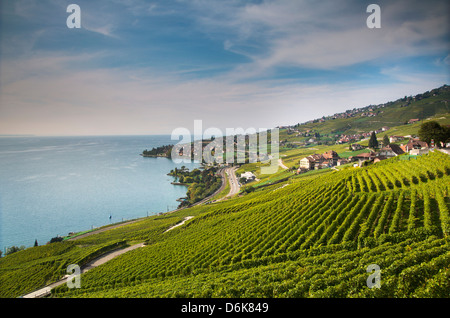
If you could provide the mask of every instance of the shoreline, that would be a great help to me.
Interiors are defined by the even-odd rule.
[[[180,166],[167,157],[159,156],[154,160],[137,156],[146,146],[151,147],[169,143],[170,135],[150,136],[22,136],[4,136],[2,164],[12,167],[2,171],[2,185],[5,189],[3,200],[5,204],[2,210],[4,226],[0,240],[2,257],[13,247],[26,248],[44,245],[52,239],[58,237],[67,237],[68,233],[96,229],[104,226],[176,209],[179,203],[177,199],[186,195],[186,189],[169,184],[174,179],[169,179],[166,175],[170,170]],[[193,162],[183,164],[190,169],[199,168],[198,164]],[[13,142],[13,138],[24,138],[23,142]],[[50,191],[45,195],[41,195],[41,191],[46,188]],[[129,182],[131,186],[124,187],[122,180]],[[107,217],[112,214],[112,220]],[[163,190],[164,196],[160,195]]]
[[[150,158],[163,158],[172,159],[169,156],[165,155],[145,155],[141,153],[140,155],[139,153],[140,156]]]
[[[199,205],[209,201],[211,199],[221,191],[226,181],[222,176],[222,186],[217,189],[214,193],[203,199],[195,203],[190,205],[165,212],[158,212],[154,214],[133,219],[129,220],[119,221],[115,223],[107,224],[87,230],[77,231],[79,232],[73,232],[73,235],[66,235],[58,236],[62,238],[62,241],[71,241],[83,238],[92,235],[97,234],[109,230],[122,226],[135,223],[143,220],[150,217],[157,216],[174,213],[181,210]],[[174,185],[179,185],[189,187],[190,184],[175,182],[170,183]],[[179,198],[175,200],[178,202],[182,202],[185,197]],[[159,157],[170,159],[170,158],[163,156],[154,156]],[[52,244],[48,242],[40,245]],[[30,248],[34,246],[29,246],[24,249]],[[153,157],[148,155],[145,157]],[[170,173],[166,175],[169,175],[173,177]],[[218,170],[221,171],[223,168]],[[140,155],[144,157],[141,153]],[[3,257],[7,255],[2,255]]]
[[[64,235],[64,240],[74,240],[82,238],[116,228],[122,226],[135,223],[136,222],[141,221],[145,219],[150,217],[157,216],[174,213],[178,211],[196,206],[207,202],[215,196],[221,191],[223,191],[224,186],[226,181],[224,177],[222,177],[222,185],[214,193],[207,197],[189,206],[178,208],[174,210],[165,212],[160,212],[150,216],[147,216],[128,221],[125,221],[108,225],[105,225],[99,228],[91,230],[85,231],[81,231],[82,234],[69,237]],[[218,173],[225,173],[225,169],[221,169]]]
[[[190,184],[188,183],[175,182],[171,182],[172,185],[180,185],[184,186],[189,187]]]

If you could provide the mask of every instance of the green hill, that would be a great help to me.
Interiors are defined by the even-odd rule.
[[[0,296],[5,297],[17,297],[63,275],[68,264],[76,263],[82,265],[100,249],[106,250],[117,244],[129,244],[146,241],[148,246],[128,252],[82,275],[80,289],[69,289],[64,285],[53,290],[52,297],[422,297],[448,297],[450,268],[450,218],[449,213],[450,157],[436,150],[415,160],[402,160],[403,155],[363,168],[350,168],[337,171],[329,170],[302,176],[285,182],[259,189],[253,193],[224,202],[191,208],[160,216],[153,216],[136,223],[74,241],[55,243],[18,252],[0,259]],[[381,288],[367,288],[368,268],[370,264],[377,264],[382,271]],[[195,216],[182,225],[168,232],[166,230],[187,216]]]
[[[448,115],[450,108],[448,104],[450,100],[450,86],[444,84],[444,86],[413,96],[406,97],[383,104],[375,105],[371,105],[361,108],[349,110],[345,112],[317,119],[290,127],[294,129],[297,128],[300,132],[310,130],[314,132],[318,132],[322,135],[347,134],[354,134],[379,129],[386,125],[391,128],[406,125],[410,119],[418,119],[421,121],[437,117]],[[291,139],[294,140],[295,134],[290,134]]]

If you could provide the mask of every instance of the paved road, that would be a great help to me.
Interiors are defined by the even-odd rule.
[[[239,193],[240,187],[238,180],[236,176],[235,171],[239,168],[237,167],[229,167],[225,169],[230,185],[230,191],[227,195],[226,197],[229,197]]]
[[[228,167],[221,170],[221,175],[223,180],[225,180],[225,173],[227,174],[230,187],[230,192],[225,196],[217,200],[211,202],[217,202],[221,201],[238,193],[240,189],[240,185],[235,174],[235,171],[239,168],[237,167]],[[218,192],[220,192],[224,190],[226,185],[224,182]]]
[[[222,182],[221,186],[215,192],[209,196],[200,201],[193,204],[187,207],[184,207],[167,213],[171,213],[176,211],[194,206],[200,205],[209,201],[215,196],[225,189],[226,184],[225,181],[225,172],[226,168],[221,168],[217,173],[221,176]]]

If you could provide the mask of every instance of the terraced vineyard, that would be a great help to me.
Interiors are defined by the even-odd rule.
[[[82,289],[72,289],[62,286],[52,290],[52,297],[283,297],[413,297],[418,296],[449,297],[450,247],[449,243],[450,225],[449,207],[450,159],[448,155],[436,151],[410,161],[397,157],[363,168],[349,168],[290,180],[288,185],[278,184],[258,190],[241,198],[191,209],[134,225],[134,232],[125,229],[101,233],[104,235],[81,239],[76,243],[104,244],[108,241],[122,239],[132,241],[147,240],[148,246],[122,255],[82,275]],[[381,269],[381,288],[368,288],[366,282],[369,275],[366,270],[370,264],[377,264]],[[196,216],[183,225],[164,233],[171,223],[180,221],[186,215]],[[0,265],[8,266],[7,256]]]

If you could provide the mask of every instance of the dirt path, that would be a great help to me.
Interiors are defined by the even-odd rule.
[[[278,164],[281,168],[286,169],[290,169],[285,165],[284,165],[281,158],[279,159],[278,160]]]
[[[193,218],[193,216],[188,216],[184,218],[183,221],[177,224],[176,224],[168,229],[163,233],[165,233],[177,227],[183,225],[187,220],[188,222],[188,220]]]
[[[144,246],[144,243],[140,243],[128,247],[123,249],[115,250],[109,252],[93,260],[87,264],[82,268],[81,273],[84,273],[91,269],[103,264],[116,257],[127,252]]]

